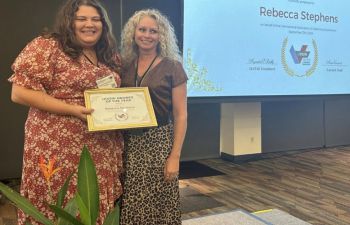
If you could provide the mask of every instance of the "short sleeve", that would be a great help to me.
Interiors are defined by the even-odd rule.
[[[184,69],[181,63],[177,61],[175,62],[174,63],[174,73],[172,77],[172,88],[173,88],[180,85],[188,80],[188,78]]]
[[[20,86],[35,90],[39,90],[44,91],[46,86],[51,82],[54,71],[54,61],[52,57],[54,53],[57,48],[57,42],[52,39],[47,39],[42,37],[38,37],[29,43],[22,51],[18,56],[15,61],[12,65],[12,69],[14,73],[9,79],[9,81]]]

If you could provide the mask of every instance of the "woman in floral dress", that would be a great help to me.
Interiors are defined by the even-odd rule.
[[[121,135],[118,131],[98,132],[92,133],[87,130],[86,116],[93,111],[84,106],[83,90],[97,88],[96,81],[109,76],[113,76],[112,82],[116,86],[120,86],[119,65],[114,38],[111,32],[110,22],[104,9],[97,0],[68,0],[62,7],[57,16],[57,21],[53,32],[36,38],[27,45],[19,55],[12,66],[14,73],[9,80],[12,84],[12,101],[30,107],[25,126],[25,136],[21,190],[21,195],[29,199],[39,210],[53,220],[54,214],[49,209],[46,203],[56,199],[58,191],[71,173],[76,172],[82,148],[85,144],[89,149],[96,167],[100,194],[100,212],[98,220],[98,225],[102,223],[108,213],[114,206],[115,201],[122,193],[121,184],[119,178],[122,164],[121,159],[123,140]],[[56,167],[60,168],[48,181],[40,170],[39,164],[40,160],[56,159]],[[76,173],[72,179],[65,202],[75,194],[77,181]],[[23,212],[19,211],[19,224],[23,224],[27,221],[38,225],[33,219],[26,216]],[[51,185],[52,197],[49,192],[49,185]]]

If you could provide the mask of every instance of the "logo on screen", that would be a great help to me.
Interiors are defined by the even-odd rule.
[[[286,54],[286,50],[288,46],[288,38],[285,38],[282,45],[281,54],[281,62],[284,69],[287,74],[291,76],[302,77],[307,76],[311,76],[315,71],[317,67],[318,63],[318,50],[317,45],[315,40],[312,40],[312,47],[308,48],[308,44],[303,44],[299,50],[295,50],[294,45],[289,48],[289,53],[291,54]]]
[[[305,62],[308,58],[310,53],[311,52],[306,50],[308,46],[303,44],[299,52],[295,50],[293,44],[290,49],[290,53],[295,64],[300,64],[304,58],[306,60],[304,60]],[[309,60],[307,63],[309,64]]]

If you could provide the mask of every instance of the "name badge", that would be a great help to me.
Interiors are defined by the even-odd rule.
[[[117,86],[117,84],[115,80],[113,75],[112,74],[107,76],[106,76],[100,79],[96,80],[97,85],[99,89],[112,88],[116,88]]]

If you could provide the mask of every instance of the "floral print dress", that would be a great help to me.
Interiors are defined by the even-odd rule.
[[[54,215],[48,208],[46,202],[50,202],[50,196],[47,185],[51,186],[53,200],[57,198],[57,193],[67,178],[72,172],[76,172],[82,149],[84,145],[88,147],[96,167],[98,179],[100,196],[100,214],[98,220],[98,224],[102,223],[108,213],[114,206],[114,201],[123,193],[119,177],[122,165],[121,157],[123,146],[123,140],[121,135],[118,131],[98,132],[88,132],[86,122],[72,116],[54,114],[31,107],[25,125],[25,136],[21,190],[21,195],[27,198],[41,211],[47,216],[52,219]],[[51,38],[38,37],[28,44],[16,59],[12,67],[14,73],[9,81],[17,85],[31,89],[45,92],[54,97],[70,104],[84,105],[83,91],[87,89],[96,88],[96,80],[112,74],[117,81],[120,76],[103,64],[96,66],[83,58],[76,60],[71,59],[61,50],[57,41]],[[49,185],[39,166],[40,158],[49,159],[56,158],[56,166],[62,168],[50,178]],[[77,179],[76,173],[72,179],[65,202],[75,194]],[[39,224],[19,211],[19,224],[23,224],[28,219],[33,224]]]

